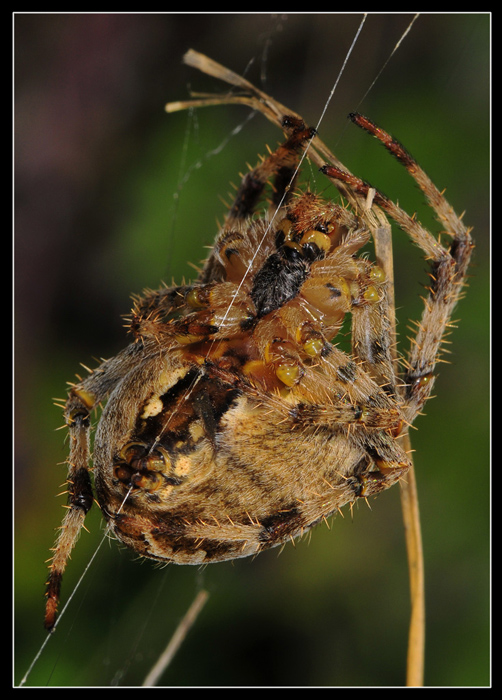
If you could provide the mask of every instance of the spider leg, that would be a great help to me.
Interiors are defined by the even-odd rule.
[[[285,116],[282,120],[282,127],[287,135],[286,141],[243,177],[233,202],[226,217],[225,224],[216,241],[213,251],[207,260],[198,281],[204,283],[215,280],[229,279],[227,269],[227,277],[223,275],[222,266],[234,265],[242,278],[242,273],[236,252],[239,245],[232,245],[232,241],[241,242],[240,225],[249,220],[262,197],[267,184],[273,176],[272,193],[270,208],[272,215],[289,200],[294,184],[300,156],[302,152],[315,135],[315,129],[306,127],[301,119],[291,116]],[[228,257],[221,262],[218,254],[223,246]],[[231,253],[234,259],[230,260]]]
[[[402,146],[394,139],[360,115],[352,115],[355,122],[377,137],[394,156],[403,164],[425,194],[440,222],[446,226],[446,232],[452,236],[451,246],[445,247],[419,222],[380,192],[373,190],[373,202],[393,219],[423,251],[431,266],[429,293],[424,302],[422,317],[406,363],[404,399],[406,403],[405,414],[407,421],[411,423],[430,395],[434,381],[434,372],[441,346],[454,308],[459,298],[474,245],[470,236],[470,232],[429,178]],[[334,166],[326,165],[321,169],[327,176],[346,182],[358,195],[367,196],[372,188],[362,180]]]
[[[66,511],[53,551],[54,553],[50,561],[46,592],[45,628],[49,630],[53,628],[56,621],[62,578],[70,554],[80,534],[87,513],[92,506],[93,494],[89,471],[90,451],[90,414],[93,408],[105,399],[125,373],[136,365],[139,346],[133,344],[115,357],[103,363],[84,380],[71,388],[64,413],[69,435],[70,447],[67,478],[68,496]]]
[[[146,290],[142,296],[134,296],[134,305],[129,317],[131,330],[136,326],[147,320],[161,317],[165,319],[168,315],[174,312],[186,303],[186,295],[193,289],[193,285],[181,285],[183,286],[163,287],[157,290]]]
[[[287,140],[282,144],[256,167],[244,176],[228,215],[228,219],[246,219],[254,212],[255,208],[263,193],[266,184],[273,175],[274,183],[272,199],[272,206],[275,208],[283,205],[285,199],[292,189],[299,161],[299,157],[305,146],[316,134],[315,129],[306,127],[302,120],[289,116],[284,116],[282,126],[288,136]]]
[[[398,381],[396,375],[393,356],[394,330],[392,322],[389,285],[381,268],[375,265],[370,272],[370,278],[374,277],[375,285],[370,286],[366,292],[366,296],[375,295],[375,302],[359,305],[354,305],[352,309],[352,351],[355,358],[360,361],[363,367],[386,393],[394,398],[398,395],[397,388]]]
[[[151,341],[167,349],[176,345],[185,345],[205,340],[226,338],[241,334],[253,315],[244,294],[234,282],[212,282],[205,284],[186,285],[146,292],[143,297],[138,297],[129,317],[128,327],[138,341]],[[231,309],[228,301],[232,300]]]
[[[73,392],[67,403],[65,414],[70,440],[70,453],[68,459],[69,468],[67,477],[68,491],[68,503],[67,508],[54,549],[54,554],[50,562],[50,572],[47,580],[45,626],[47,630],[51,630],[55,624],[60,594],[62,578],[70,553],[78,538],[87,513],[91,507],[93,499],[93,492],[88,468],[89,458],[89,427],[90,399],[82,392]]]
[[[300,383],[291,390],[291,401],[286,402],[277,394],[263,390],[255,383],[246,380],[243,374],[236,374],[210,362],[205,364],[205,370],[212,376],[241,391],[246,396],[252,398],[262,411],[270,414],[270,420],[295,437],[292,444],[303,437],[307,442],[310,435],[325,434],[328,441],[343,436],[343,440],[357,448],[361,455],[361,464],[354,487],[356,497],[365,497],[375,494],[399,480],[411,466],[410,458],[395,437],[402,427],[402,416],[394,401],[383,392],[370,377],[347,355],[334,347],[315,367],[304,366]]]

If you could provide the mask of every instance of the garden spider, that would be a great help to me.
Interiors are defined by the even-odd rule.
[[[90,411],[106,401],[96,430],[93,454],[95,495],[111,533],[139,554],[158,561],[198,565],[252,555],[295,538],[346,506],[388,488],[408,474],[412,464],[405,440],[408,429],[430,395],[441,344],[465,281],[473,245],[469,231],[420,167],[401,145],[360,114],[351,115],[352,121],[377,138],[402,163],[421,188],[451,241],[446,248],[414,218],[373,188],[348,172],[301,118],[230,71],[191,50],[185,61],[239,88],[242,92],[168,105],[168,111],[211,104],[238,103],[254,107],[283,129],[287,140],[244,177],[207,261],[194,284],[148,291],[136,299],[128,323],[133,342],[72,387],[64,410],[70,438],[67,509],[50,564],[45,625],[54,628],[63,572],[94,496],[89,473]],[[401,376],[396,362],[390,253],[382,248],[389,230],[384,213],[393,218],[430,261],[431,281],[420,322]],[[294,192],[297,171],[306,153],[351,204],[350,210],[310,191]],[[351,351],[345,353],[335,343],[346,314],[351,314]],[[373,236],[378,263],[357,254]],[[272,184],[268,214],[256,213],[268,185]]]

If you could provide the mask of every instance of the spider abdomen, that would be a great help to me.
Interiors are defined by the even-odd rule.
[[[250,555],[301,535],[317,522],[357,499],[387,487],[389,478],[398,479],[407,465],[394,469],[391,478],[375,469],[358,439],[348,440],[344,430],[319,430],[314,422],[310,429],[298,430],[298,414],[260,403],[238,388],[239,383],[210,365],[198,368],[188,363],[181,364],[178,352],[147,361],[141,370],[133,370],[110,398],[97,431],[94,452],[96,494],[104,515],[116,537],[146,557],[183,564],[201,564]],[[138,387],[139,373],[143,379],[140,390],[136,389],[137,415],[125,422],[131,386]]]

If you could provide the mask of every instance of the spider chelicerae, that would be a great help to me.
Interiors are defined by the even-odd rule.
[[[147,292],[135,300],[128,324],[132,340],[126,348],[71,387],[65,409],[70,442],[67,509],[50,564],[45,625],[50,630],[55,624],[63,571],[95,495],[111,533],[142,556],[163,562],[198,565],[251,555],[295,538],[357,499],[370,497],[400,481],[412,465],[402,438],[430,395],[442,340],[463,287],[473,245],[468,229],[418,164],[397,141],[360,114],[351,115],[352,121],[380,140],[413,177],[425,195],[450,240],[446,246],[386,196],[347,171],[301,118],[244,80],[196,52],[188,52],[186,61],[240,88],[241,92],[169,105],[169,110],[233,101],[258,109],[282,128],[286,140],[244,177],[208,258],[194,283]],[[421,319],[409,353],[397,362],[394,333],[392,274],[383,242],[389,230],[385,214],[394,220],[429,260],[431,280]],[[295,190],[299,165],[306,155],[343,194],[351,207],[330,201],[312,191]],[[95,434],[93,454],[94,490],[90,476],[90,411],[105,403]],[[344,353],[337,344],[337,336],[348,313],[351,318],[351,350]],[[359,253],[371,237],[375,243],[377,263]],[[258,210],[268,191],[268,212]]]

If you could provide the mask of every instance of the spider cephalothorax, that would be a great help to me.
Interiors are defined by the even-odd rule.
[[[184,564],[202,564],[250,555],[298,536],[346,505],[390,487],[408,471],[411,462],[399,438],[430,394],[441,339],[463,284],[472,245],[468,231],[418,165],[398,143],[358,114],[352,120],[378,137],[414,176],[453,240],[449,250],[391,201],[345,171],[331,155],[321,160],[323,173],[350,196],[352,211],[310,191],[293,190],[299,164],[308,147],[315,163],[325,148],[297,116],[284,111],[279,118],[287,140],[244,177],[211,253],[194,284],[149,291],[136,299],[129,321],[132,343],[72,388],[64,411],[70,434],[69,506],[50,567],[46,627],[54,626],[62,571],[94,496],[89,475],[90,411],[106,401],[95,435],[93,460],[96,498],[112,533],[136,552],[156,560]],[[431,261],[433,281],[403,378],[397,376],[388,280],[382,268],[360,252],[376,231],[374,205],[391,215]],[[351,350],[344,353],[337,344],[337,334],[348,316],[351,321]],[[258,211],[269,183],[272,189],[267,213]]]

